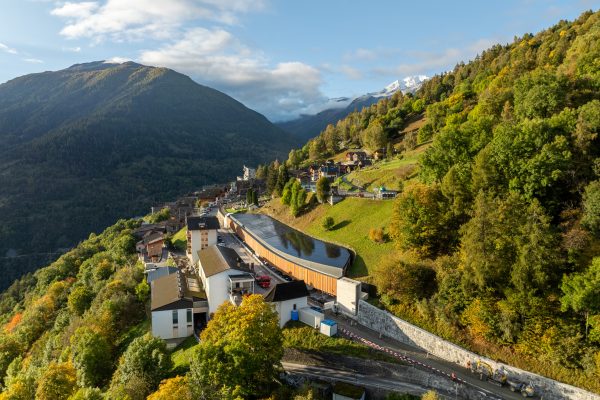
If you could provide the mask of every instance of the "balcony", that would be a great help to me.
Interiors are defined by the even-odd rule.
[[[229,298],[231,303],[237,306],[241,304],[243,297],[254,293],[254,286],[255,280],[253,275],[248,273],[229,275]]]

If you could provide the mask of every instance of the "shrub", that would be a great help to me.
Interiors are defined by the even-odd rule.
[[[369,239],[377,243],[381,243],[385,242],[385,237],[384,232],[382,228],[371,228],[369,232]]]
[[[322,227],[327,230],[329,230],[333,227],[335,223],[333,217],[329,216],[325,217],[322,223]]]

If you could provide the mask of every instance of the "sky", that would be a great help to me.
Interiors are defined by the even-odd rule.
[[[349,97],[379,90],[395,80],[414,75],[433,75],[452,69],[457,62],[468,61],[495,43],[508,44],[515,37],[545,29],[562,19],[573,20],[586,10],[599,10],[600,0],[511,0],[497,1],[309,0],[69,0],[0,0],[0,83],[30,73],[63,69],[74,64],[102,60],[120,62],[129,60],[148,65],[168,67],[191,76],[198,83],[218,89],[263,114],[273,121],[290,120],[302,114],[312,114],[326,107],[330,98]]]

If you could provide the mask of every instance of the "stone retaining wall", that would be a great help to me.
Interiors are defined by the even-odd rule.
[[[576,387],[569,385],[480,356],[474,353],[441,338],[370,304],[360,299],[359,304],[358,316],[353,316],[358,323],[386,336],[404,343],[421,348],[430,353],[440,358],[466,367],[468,360],[472,363],[480,360],[485,362],[495,369],[503,369],[511,376],[516,377],[522,381],[531,382],[543,399],[600,400],[600,396]]]

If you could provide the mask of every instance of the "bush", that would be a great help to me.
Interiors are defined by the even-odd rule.
[[[429,123],[427,123],[422,126],[419,130],[417,136],[417,144],[421,144],[428,141],[432,139],[434,132],[433,126]]]
[[[325,217],[322,223],[322,227],[327,230],[329,230],[333,227],[335,223],[333,217],[329,216]]]
[[[382,228],[371,228],[369,232],[369,239],[377,243],[381,243],[385,242],[385,237],[384,232]]]

